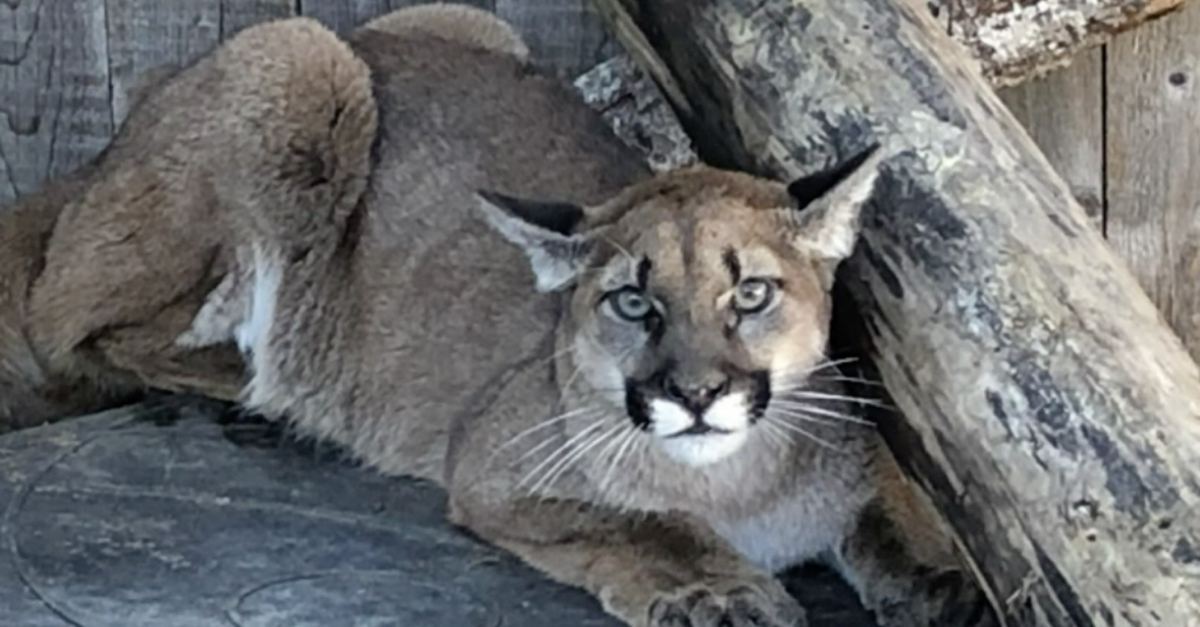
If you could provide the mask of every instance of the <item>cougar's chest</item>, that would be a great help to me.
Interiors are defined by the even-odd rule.
[[[793,469],[781,483],[783,489],[761,506],[746,510],[728,509],[721,514],[709,516],[708,521],[715,531],[752,562],[772,572],[818,558],[823,553],[837,547],[851,526],[859,511],[874,493],[873,487],[861,474],[861,464],[855,451],[838,460],[829,460],[811,467]]]
[[[823,552],[835,547],[845,532],[852,514],[847,504],[839,504],[835,500],[804,495],[780,501],[771,508],[757,514],[740,518],[710,520],[714,530],[750,561],[773,572],[817,558]]]

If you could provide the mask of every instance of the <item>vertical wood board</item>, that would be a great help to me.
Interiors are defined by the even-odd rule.
[[[535,61],[552,66],[561,77],[573,79],[620,51],[619,46],[608,33],[605,25],[588,0],[495,0],[495,11],[499,17],[511,23],[526,41]]]
[[[426,3],[430,0],[300,0],[300,12],[304,15],[318,20],[337,32],[345,32],[373,18],[399,8]],[[494,0],[448,0],[453,3],[465,4],[492,11],[495,4]]]
[[[1118,37],[1109,47],[1107,119],[1108,236],[1195,359],[1200,359],[1200,249],[1200,3],[1189,3],[1179,13]]]
[[[1183,0],[927,0],[927,5],[950,35],[965,46],[979,60],[983,74],[995,86],[1011,86],[1068,64],[1082,52],[1106,42],[1114,35],[1166,14],[1187,3]]]
[[[109,141],[113,126],[107,53],[106,8],[103,0],[7,0],[0,3],[0,34],[0,205],[6,204],[18,195],[34,190],[45,178],[68,173],[100,151]]]
[[[145,71],[162,66],[186,64],[216,46],[220,38],[221,16],[221,0],[107,0],[108,57],[112,83],[112,108],[115,121],[118,127],[128,113],[129,92]]]
[[[296,15],[298,10],[299,0],[221,0],[221,40],[226,39],[241,29],[259,22],[274,19]],[[320,0],[331,3],[340,3],[344,0]]]
[[[1071,66],[1011,88],[1000,89],[999,95],[1029,133],[1055,169],[1064,179],[1096,228],[1103,229],[1104,161],[1104,119],[1103,51],[1097,48],[1083,53]]]

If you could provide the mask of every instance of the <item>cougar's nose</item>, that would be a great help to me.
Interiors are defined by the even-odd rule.
[[[730,380],[727,375],[717,375],[705,381],[687,382],[680,381],[676,376],[668,375],[664,381],[664,391],[668,398],[679,403],[695,414],[702,414],[719,397],[729,390]]]

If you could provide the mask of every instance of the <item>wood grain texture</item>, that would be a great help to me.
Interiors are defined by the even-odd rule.
[[[115,122],[120,125],[128,111],[129,93],[146,71],[166,65],[183,65],[212,49],[219,42],[221,22],[221,0],[107,0],[108,57],[112,84],[112,108]]]
[[[430,2],[428,0],[300,0],[300,13],[319,20],[337,32],[345,32],[373,18],[396,9]],[[450,0],[457,4],[465,4],[492,11],[495,4],[494,0]]]
[[[1067,64],[1081,52],[1107,41],[1115,34],[1176,9],[1184,0],[931,0],[928,4],[937,19],[955,39],[964,44],[981,61],[983,74],[994,86],[1011,86]]]
[[[498,16],[512,24],[527,42],[533,60],[550,66],[562,77],[573,79],[617,53],[620,49],[609,35],[602,20],[585,0],[495,0],[495,11]]]
[[[299,0],[220,0],[221,4],[220,35],[222,40],[226,39],[241,29],[259,22],[274,19],[297,15]],[[340,2],[343,0],[323,0],[330,2]]]
[[[68,173],[101,150],[109,140],[113,127],[108,64],[105,2],[97,0],[5,0],[0,7],[0,73],[0,206],[8,204],[15,196],[36,189],[45,178]]]
[[[1067,183],[1097,229],[1104,229],[1104,83],[1103,50],[1098,47],[1081,53],[1071,66],[1014,87],[1001,89],[998,94],[1027,131],[1058,173]]]
[[[1173,16],[1117,38],[1109,50],[1107,137],[1108,171],[1109,239],[1194,356],[1200,360],[1200,134],[1200,4],[1192,4]]]
[[[1115,255],[1043,155],[960,50],[916,0],[624,0],[636,4],[640,24],[686,94],[693,114],[681,119],[705,161],[789,180],[848,157],[879,140],[890,153],[856,253],[843,267],[843,284],[869,336],[874,361],[900,413],[879,424],[898,457],[956,531],[965,552],[1010,626],[1200,626],[1200,450],[1200,371],[1122,261]]]

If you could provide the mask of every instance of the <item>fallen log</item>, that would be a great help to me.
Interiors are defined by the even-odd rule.
[[[1045,0],[1032,2],[1005,0],[932,0],[926,3],[938,23],[956,40],[965,45],[980,62],[983,75],[995,87],[1010,86],[1068,64],[1074,56],[1086,49],[1108,42],[1113,35],[1177,9],[1184,0]]]
[[[1107,43],[1113,36],[1150,20],[1162,17],[1178,9],[1186,0],[1052,0],[1015,2],[1011,0],[930,0],[922,5],[944,31],[966,48],[986,80],[995,88],[1010,87],[1068,65],[1083,51]],[[621,22],[621,16],[610,12],[606,17],[618,34],[630,24]],[[611,3],[596,3],[603,14]]]
[[[1009,626],[1200,626],[1200,373],[1140,287],[1093,227],[1062,181],[964,54],[917,0],[596,0],[628,48],[661,84],[704,161],[790,180],[842,160],[878,140],[890,151],[857,253],[843,267],[843,281],[864,325],[874,363],[898,409],[879,425],[910,476],[919,483],[954,529],[963,550]]]

